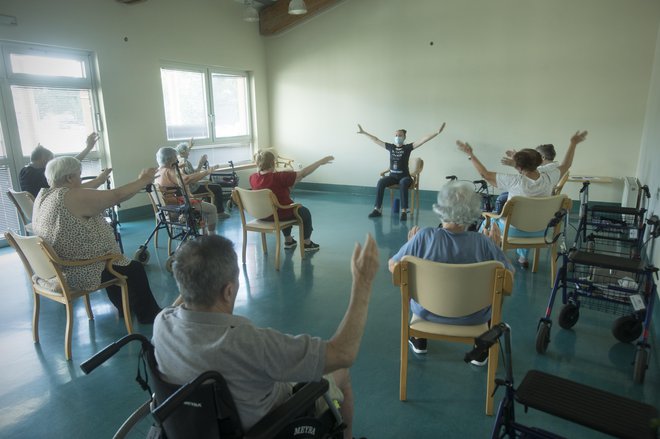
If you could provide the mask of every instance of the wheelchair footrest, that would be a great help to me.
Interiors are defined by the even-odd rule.
[[[516,390],[516,400],[524,405],[591,428],[598,431],[620,438],[656,438],[657,428],[652,427],[651,420],[659,415],[656,408],[652,406],[572,381],[536,370],[530,370],[526,375],[520,385]]]

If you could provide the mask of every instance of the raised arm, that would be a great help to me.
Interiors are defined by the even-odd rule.
[[[302,169],[296,173],[296,179],[294,184],[298,182],[313,172],[319,167],[323,165],[331,162],[335,158],[332,156],[327,156],[323,158]]]
[[[208,157],[205,153],[200,159],[198,163],[198,165],[196,169],[196,172],[198,172],[202,171],[204,166],[208,161]]]
[[[512,150],[508,150],[505,152],[505,156],[501,158],[501,164],[507,166],[511,166],[512,168],[515,164],[513,157],[515,155],[516,151],[515,149],[510,149]]]
[[[370,138],[373,142],[380,146],[384,148],[385,146],[385,142],[384,142],[375,136],[363,130],[363,129],[359,123],[358,125],[358,134],[363,134]]]
[[[572,165],[577,144],[581,143],[586,139],[588,132],[586,131],[578,131],[571,137],[569,146],[564,158],[562,162],[558,167],[560,171],[560,175],[564,175],[568,171]]]
[[[208,176],[217,169],[219,168],[219,165],[214,165],[205,170],[198,171],[192,174],[186,174],[182,172],[181,176],[183,181],[186,185],[190,184],[195,183]]]
[[[472,147],[467,143],[457,140],[457,144],[460,150],[466,154],[471,162],[482,178],[486,180],[490,184],[495,187],[497,187],[496,180],[496,173],[494,172],[488,171],[485,167],[474,154]]]
[[[109,168],[102,171],[98,176],[91,180],[85,182],[81,184],[81,187],[86,188],[95,189],[99,187],[104,184],[107,180],[109,176],[112,171],[112,168]]]
[[[352,257],[351,268],[353,278],[350,298],[348,307],[344,316],[335,333],[329,341],[326,348],[324,373],[329,373],[339,369],[350,367],[356,359],[366,323],[369,303],[373,281],[378,270],[379,263],[378,250],[377,246],[371,235],[368,235],[363,247],[357,243]]]
[[[74,157],[80,161],[82,161],[94,147],[99,138],[99,137],[98,133],[94,132],[90,134],[89,135],[86,140],[86,147],[77,155]]]
[[[120,203],[130,198],[147,185],[153,182],[157,169],[155,168],[149,168],[141,171],[137,179],[127,184],[111,190],[97,190],[80,187],[69,190],[64,201],[65,205],[75,216],[82,217],[91,217],[99,214],[105,209]]]
[[[439,130],[438,131],[428,135],[425,137],[413,143],[413,149],[415,149],[421,146],[438,135],[439,134],[444,130],[446,123],[443,123]]]

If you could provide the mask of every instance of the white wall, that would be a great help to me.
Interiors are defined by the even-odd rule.
[[[91,50],[97,54],[105,119],[107,145],[111,152],[111,160],[115,173],[115,182],[124,183],[135,178],[142,167],[155,166],[155,152],[159,146],[167,145],[159,69],[162,61],[171,61],[208,65],[253,71],[257,104],[256,118],[258,142],[269,143],[268,104],[266,92],[266,72],[263,41],[259,35],[257,24],[244,22],[241,18],[243,6],[232,0],[152,0],[133,5],[125,5],[112,0],[1,0],[0,13],[18,17],[18,26],[0,26],[0,39],[12,40]],[[122,205],[128,207],[148,203],[146,197],[137,197]]]
[[[655,63],[653,67],[652,79],[650,87],[648,104],[642,139],[642,145],[637,173],[641,182],[649,186],[651,197],[649,205],[649,212],[660,216],[660,122],[660,78],[660,29],[657,38],[655,57]],[[660,264],[660,243],[651,243],[647,244],[653,249],[652,259],[656,265]]]
[[[660,14],[660,2],[653,0],[443,0],[348,0],[284,34],[266,39],[272,144],[283,154],[306,164],[330,152],[336,156],[336,164],[318,169],[308,181],[374,186],[378,172],[387,166],[387,154],[364,137],[355,134],[358,121],[368,131],[389,142],[395,128],[408,128],[409,140],[416,140],[447,122],[445,133],[413,153],[426,159],[422,189],[437,189],[451,173],[467,179],[479,178],[467,160],[455,149],[455,139],[469,140],[483,161],[500,171],[499,157],[507,147],[533,147],[541,143],[554,143],[561,158],[572,133],[579,129],[590,130],[588,141],[580,147],[571,173],[622,177],[636,173]],[[621,185],[592,185],[592,200],[621,201]],[[564,191],[576,199],[578,186],[569,183]]]

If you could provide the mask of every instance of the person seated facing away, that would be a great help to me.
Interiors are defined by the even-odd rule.
[[[275,166],[276,158],[272,151],[265,150],[257,152],[255,160],[259,171],[248,178],[252,189],[270,189],[275,195],[280,205],[286,206],[294,203],[289,192],[293,186],[321,166],[334,160],[334,156],[327,156],[298,171],[276,171]],[[316,251],[321,247],[310,240],[313,229],[311,213],[308,208],[301,206],[297,211],[303,222],[304,236],[304,251]],[[298,244],[291,235],[291,227],[282,230],[285,240],[284,249],[292,249]],[[288,220],[294,218],[293,209],[278,209],[278,216],[280,220]],[[272,221],[272,217],[263,219]]]
[[[160,309],[151,292],[147,276],[142,264],[123,256],[115,239],[114,231],[103,216],[105,210],[132,197],[141,189],[153,181],[156,168],[142,170],[135,181],[111,190],[93,190],[104,181],[111,170],[107,170],[94,180],[81,184],[81,162],[73,157],[59,157],[52,160],[46,165],[45,172],[50,187],[40,191],[35,201],[33,213],[33,227],[35,233],[51,245],[59,257],[69,260],[80,260],[89,259],[112,253],[122,256],[113,262],[113,269],[126,277],[130,304],[140,323],[151,324]],[[71,288],[94,290],[103,282],[111,279],[112,275],[105,268],[105,261],[78,267],[64,267],[63,272]],[[110,300],[124,318],[131,318],[123,315],[121,291],[119,286],[111,286],[106,289]]]
[[[353,397],[348,368],[354,363],[364,331],[372,285],[379,264],[377,245],[371,236],[367,236],[363,248],[357,243],[350,263],[353,280],[348,308],[334,335],[328,341],[305,334],[295,336],[284,334],[274,329],[258,327],[244,317],[232,314],[239,289],[239,270],[237,257],[231,241],[218,235],[202,237],[185,242],[174,255],[173,272],[183,304],[165,309],[156,319],[153,330],[153,341],[157,363],[164,380],[176,384],[184,384],[207,370],[218,370],[225,379],[235,402],[244,430],[249,429],[266,414],[284,402],[292,393],[293,382],[319,381],[323,377],[330,381],[332,399],[342,400],[340,411],[347,426],[343,437],[352,438]]]
[[[204,170],[190,174],[181,173],[184,188],[179,185],[175,168],[178,161],[177,153],[175,149],[171,147],[162,147],[157,151],[158,173],[155,183],[164,189],[178,188],[181,191],[186,191],[191,200],[193,208],[201,213],[208,234],[216,234],[217,217],[216,208],[213,204],[191,198],[193,197],[187,185],[193,184],[206,177],[218,167],[216,166],[211,167],[207,170]],[[181,196],[171,195],[166,191],[164,202],[169,205],[175,205],[183,203]]]
[[[547,172],[560,164],[553,160],[556,156],[556,152],[553,144],[542,144],[534,149],[541,154],[542,162],[537,168],[539,172]],[[496,199],[494,212],[500,214],[508,198],[508,192],[502,192]],[[515,150],[507,150],[504,157],[501,160],[501,164],[508,166],[515,167],[515,163],[513,157],[517,151]]]
[[[381,177],[377,184],[377,195],[375,205],[373,210],[368,216],[371,218],[382,216],[382,204],[385,189],[389,186],[398,184],[400,189],[401,210],[400,221],[407,221],[408,201],[408,191],[412,182],[409,169],[409,160],[412,150],[421,146],[441,133],[445,126],[444,122],[439,130],[415,142],[406,144],[405,142],[407,131],[403,129],[395,131],[394,143],[386,143],[375,136],[363,130],[360,124],[358,124],[358,134],[363,134],[370,138],[373,142],[389,151],[390,157],[390,164],[389,175]]]
[[[35,148],[32,152],[30,158],[30,163],[21,169],[19,173],[19,183],[21,190],[29,192],[36,198],[40,189],[50,187],[45,176],[45,168],[47,164],[54,156],[52,152],[40,144]],[[93,148],[98,140],[99,136],[94,132],[87,137],[85,149],[75,156],[76,159],[82,161]]]
[[[182,173],[190,175],[204,171],[204,165],[208,166],[208,159],[206,154],[202,155],[199,161],[197,168],[194,168],[192,164],[188,159],[193,144],[191,139],[188,143],[184,142],[178,144],[175,148],[179,157],[179,167]],[[199,183],[192,183],[188,184],[191,194],[207,193],[207,189],[213,193],[214,197],[214,202],[218,219],[227,219],[230,215],[224,211],[223,197],[223,193],[221,185],[210,183],[203,185]]]
[[[569,146],[561,164],[547,168],[541,172],[538,168],[543,160],[540,153],[533,149],[524,149],[513,154],[514,167],[519,174],[496,173],[488,170],[475,155],[472,146],[459,140],[456,142],[460,150],[466,153],[477,171],[488,183],[508,193],[508,200],[514,196],[541,197],[547,197],[552,195],[552,190],[563,174],[567,172],[572,164],[577,144],[581,143],[586,139],[587,131],[578,131],[571,137]],[[511,227],[509,231],[509,236],[526,237],[542,236],[545,231],[533,232],[523,232]],[[529,249],[517,249],[518,261],[523,267],[528,267],[529,263],[527,258]],[[502,229],[505,223],[498,219],[498,224]]]
[[[483,234],[466,230],[481,214],[481,197],[476,194],[472,183],[460,181],[451,181],[443,186],[437,196],[437,203],[433,205],[434,212],[440,216],[441,224],[440,228],[429,227],[420,229],[416,226],[409,231],[409,239],[389,261],[388,268],[392,273],[395,266],[404,256],[409,255],[432,261],[450,264],[466,264],[494,260],[502,262],[508,270],[514,271],[512,266],[500,248]],[[474,314],[457,318],[451,318],[433,314],[411,299],[411,311],[420,318],[433,322],[454,325],[473,325],[490,321],[491,309],[488,307]],[[410,337],[409,342],[414,352],[420,354],[427,353],[427,339]],[[485,357],[479,364],[485,364]]]

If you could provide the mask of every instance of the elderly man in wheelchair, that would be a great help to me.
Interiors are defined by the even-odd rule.
[[[235,402],[243,429],[247,430],[265,415],[280,405],[292,395],[295,382],[329,380],[331,397],[339,402],[341,414],[345,424],[344,437],[352,438],[353,399],[348,369],[356,358],[365,325],[372,283],[378,268],[378,251],[375,241],[368,235],[364,246],[356,245],[351,264],[353,280],[349,307],[334,336],[328,341],[305,334],[296,336],[287,335],[269,328],[259,328],[242,316],[232,315],[239,287],[237,257],[231,241],[217,235],[203,237],[187,242],[176,251],[173,267],[174,276],[181,294],[182,305],[168,308],[159,315],[154,325],[153,340],[155,355],[162,377],[169,382],[182,385],[208,370],[220,371],[226,381]],[[319,411],[325,403],[319,403]]]

